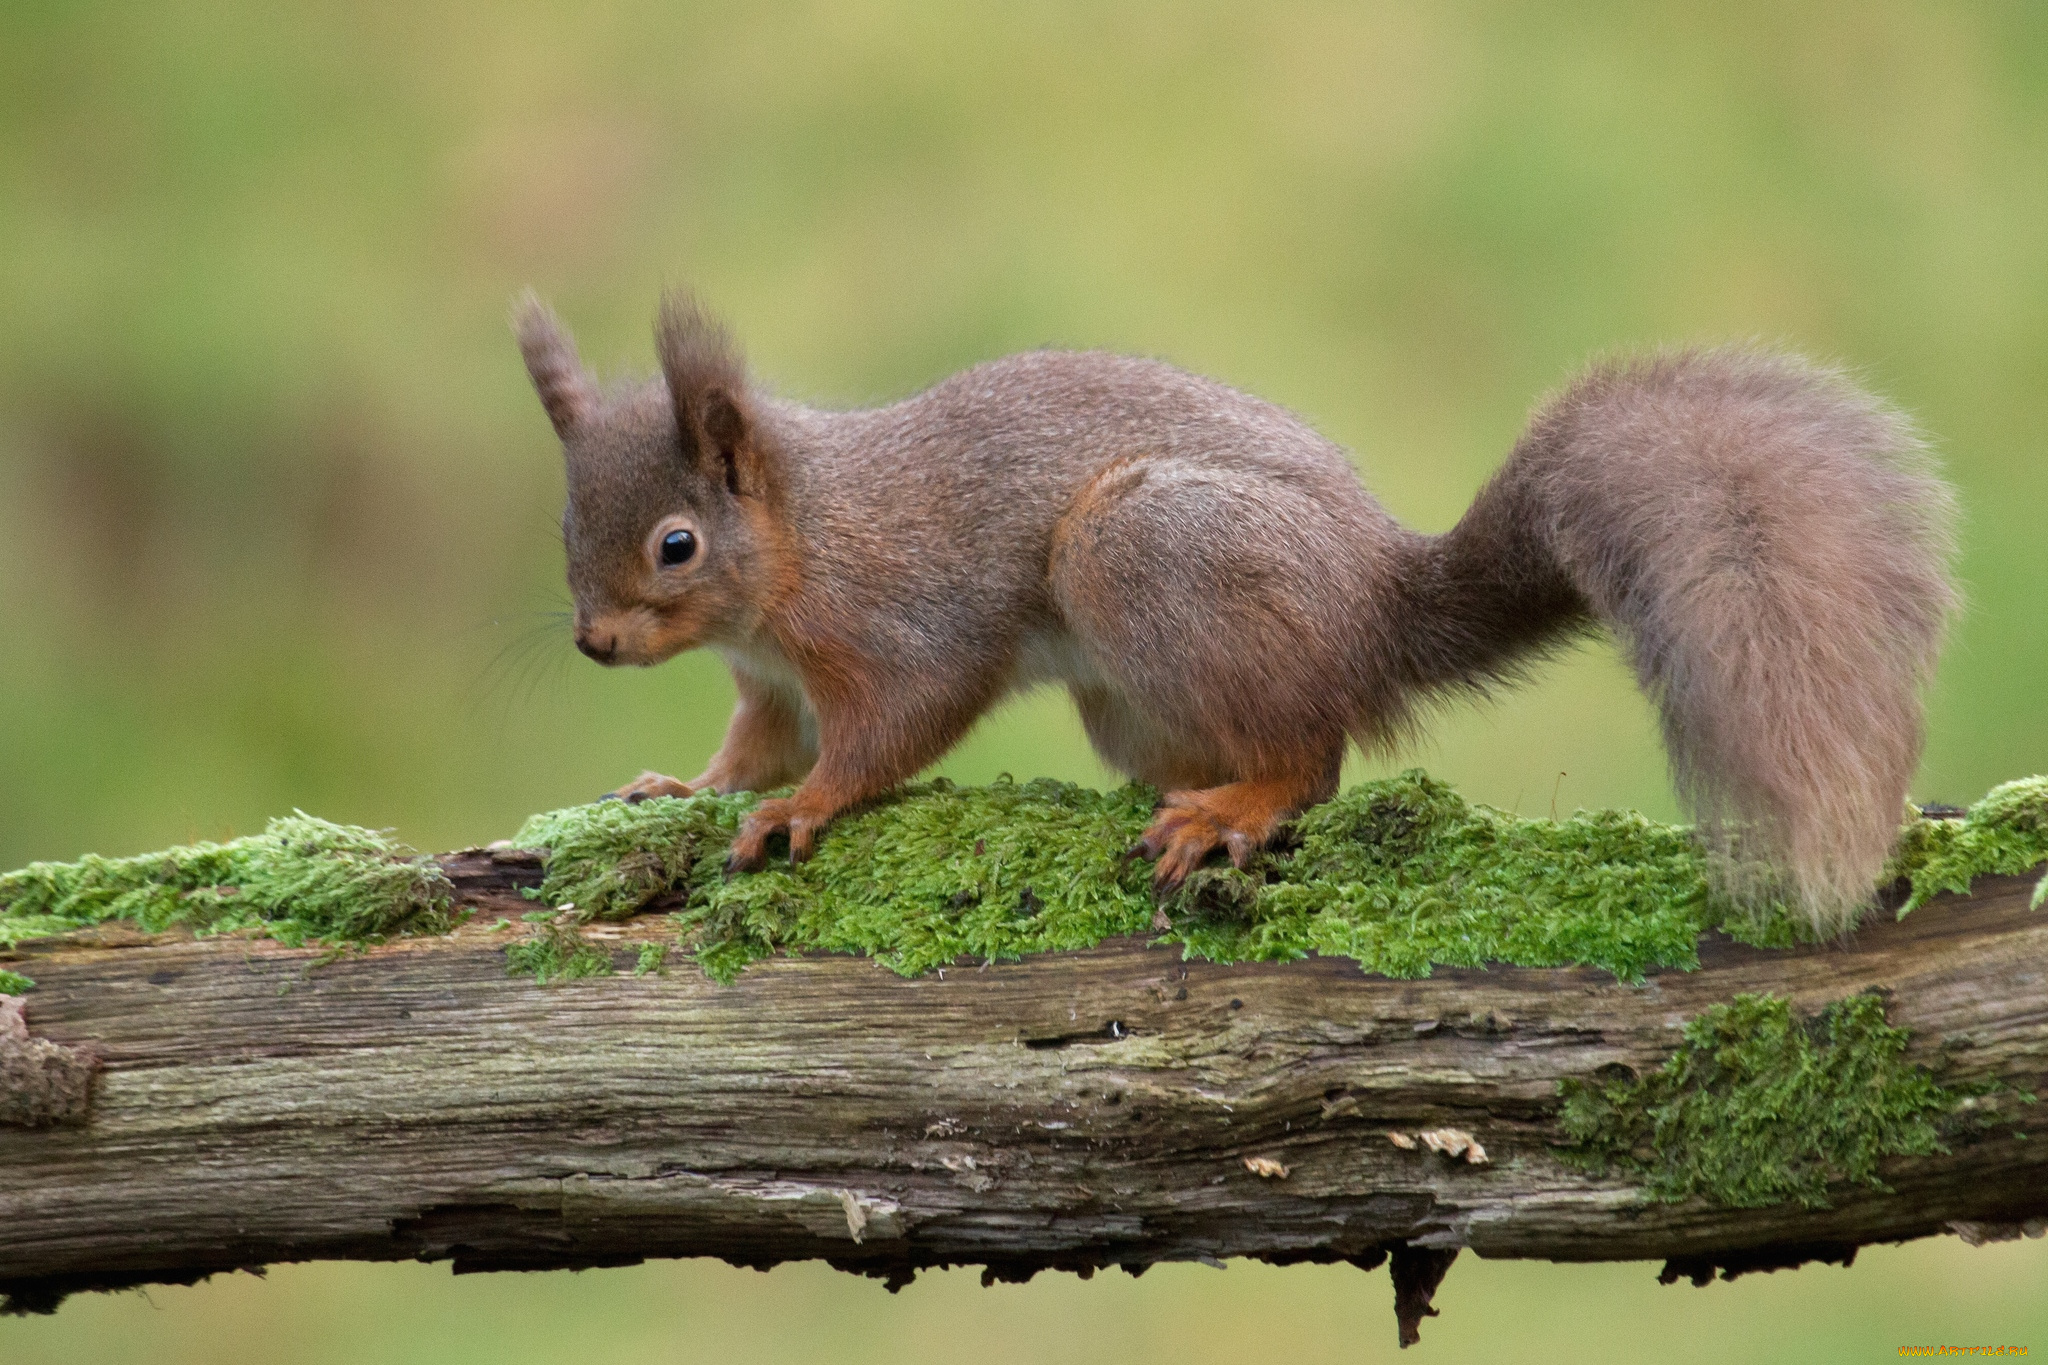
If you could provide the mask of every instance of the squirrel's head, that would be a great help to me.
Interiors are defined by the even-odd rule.
[[[515,307],[514,327],[532,379],[565,451],[568,493],[563,529],[578,648],[601,663],[652,665],[705,642],[742,639],[757,628],[768,587],[782,574],[778,483],[742,361],[724,329],[704,315],[687,295],[672,293],[664,298],[654,331],[663,374],[658,380],[602,392],[581,364],[572,340],[552,312],[529,293]]]

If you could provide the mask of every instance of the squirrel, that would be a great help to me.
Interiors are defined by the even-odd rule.
[[[730,847],[729,873],[760,868],[777,833],[801,861],[834,815],[885,793],[941,757],[1005,694],[1043,682],[1064,683],[1102,760],[1164,793],[1139,846],[1166,892],[1219,850],[1243,868],[1295,813],[1334,794],[1348,742],[1383,752],[1413,732],[1428,703],[1521,679],[1531,664],[1602,626],[1614,634],[1660,713],[1671,771],[1726,892],[1793,903],[1821,933],[1846,931],[1871,895],[1898,833],[1924,734],[1920,696],[1957,600],[1947,570],[1952,499],[1909,420],[1832,368],[1752,347],[1674,350],[1598,363],[1546,401],[1463,518],[1442,535],[1405,529],[1367,493],[1344,450],[1284,409],[1158,361],[1097,352],[1034,351],[980,364],[887,407],[828,412],[772,396],[753,381],[729,333],[684,292],[664,296],[655,327],[660,376],[601,389],[556,316],[529,291],[514,306],[514,334],[567,461],[564,538],[577,648],[604,665],[651,665],[703,645],[729,663],[739,697],[722,747],[689,782],[650,772],[613,794],[627,798],[796,787],[751,809]]]

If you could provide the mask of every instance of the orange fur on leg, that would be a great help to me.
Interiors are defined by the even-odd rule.
[[[761,683],[737,667],[734,672],[739,698],[723,743],[704,771],[688,784],[695,790],[712,789],[722,794],[770,789],[802,779],[816,760],[815,736],[807,735],[801,701]]]
[[[727,871],[756,870],[766,862],[766,841],[776,833],[788,833],[792,863],[809,858],[818,833],[839,813],[899,785],[948,750],[987,707],[998,685],[996,678],[968,678],[950,694],[934,694],[917,680],[888,677],[865,667],[859,657],[811,639],[792,636],[785,646],[800,672],[818,718],[819,750],[816,765],[791,797],[765,800],[745,817],[728,854]]]
[[[805,733],[799,703],[760,684],[744,672],[734,670],[740,696],[723,743],[704,771],[687,782],[653,771],[644,771],[638,778],[609,794],[634,805],[657,796],[685,797],[706,789],[721,793],[768,789],[802,778],[815,758],[815,747]]]
[[[1220,847],[1240,870],[1248,866],[1252,854],[1271,838],[1281,821],[1316,799],[1321,780],[1297,778],[1245,780],[1207,789],[1169,792],[1137,848],[1156,861],[1155,883],[1161,890],[1172,891]]]

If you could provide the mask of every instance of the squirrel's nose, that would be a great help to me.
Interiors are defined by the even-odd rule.
[[[606,635],[601,644],[594,634],[579,629],[575,638],[577,648],[588,657],[602,664],[610,664],[615,659],[617,652],[617,635]]]

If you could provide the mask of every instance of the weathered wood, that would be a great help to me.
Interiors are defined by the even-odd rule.
[[[1713,939],[1701,967],[1628,986],[1594,970],[1442,971],[1428,981],[1369,979],[1346,959],[1216,966],[1136,941],[905,980],[866,960],[824,957],[767,961],[724,988],[687,967],[635,978],[635,948],[670,932],[660,914],[585,932],[612,947],[621,976],[540,986],[505,971],[538,866],[528,856],[466,853],[445,862],[477,916],[450,937],[398,941],[340,961],[258,940],[154,938],[111,930],[22,946],[29,1046],[63,1065],[99,1061],[83,1122],[0,1127],[0,1289],[30,1309],[74,1288],[191,1279],[216,1270],[307,1258],[452,1259],[457,1270],[610,1265],[661,1256],[710,1255],[756,1266],[805,1257],[901,1281],[923,1266],[979,1262],[994,1276],[1235,1256],[1375,1264],[1399,1246],[1411,1298],[1447,1249],[1558,1260],[1668,1259],[1680,1274],[1841,1258],[1860,1244],[2048,1216],[2048,1143],[1997,1130],[1886,1168],[1893,1192],[1841,1187],[1827,1210],[1650,1202],[1622,1179],[1592,1179],[1555,1159],[1557,1082],[1616,1064],[1647,1072],[1672,1053],[1682,1022],[1742,991],[1773,991],[1807,1010],[1879,986],[1920,1061],[1947,1058],[1947,1075],[2048,1093],[2048,914],[2027,910],[2031,880],[1995,877],[1837,946],[1767,954]],[[1479,1165],[1388,1141],[1387,1130],[1467,1129],[1491,1158]]]

